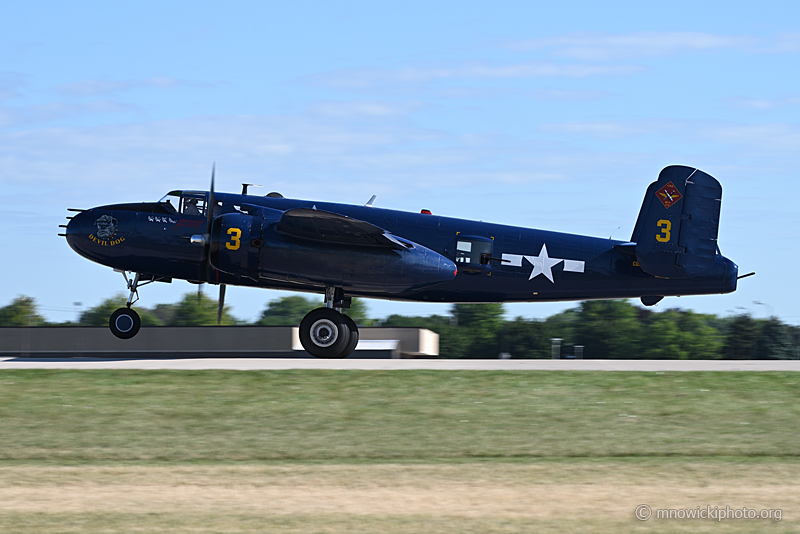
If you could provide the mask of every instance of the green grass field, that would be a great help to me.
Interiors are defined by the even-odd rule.
[[[800,516],[799,373],[728,373],[352,371],[54,371],[20,370],[0,372],[0,532],[331,532],[735,532],[796,532]],[[639,503],[655,508],[737,507],[782,509],[782,520],[710,520],[637,521],[632,512]]]

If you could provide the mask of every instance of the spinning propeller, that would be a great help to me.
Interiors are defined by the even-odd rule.
[[[210,252],[212,237],[211,233],[213,224],[215,203],[215,162],[212,166],[212,172],[209,196],[206,208],[206,213],[207,217],[205,234],[201,236],[195,235],[191,237],[191,242],[195,244],[202,244],[203,248],[203,252],[200,264],[200,280],[203,280],[210,267],[211,269],[216,270],[210,260]],[[223,312],[226,289],[226,284],[219,284],[220,288],[218,302],[218,311],[217,315],[218,323],[220,325]]]

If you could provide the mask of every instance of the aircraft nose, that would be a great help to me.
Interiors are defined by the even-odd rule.
[[[93,210],[84,210],[70,209],[71,214],[67,217],[70,219],[66,227],[65,235],[67,242],[74,251],[85,256],[82,244],[84,241],[88,241],[88,237],[92,232],[92,222],[91,218]]]
[[[79,226],[81,226],[86,216],[85,214],[87,210],[79,210],[71,208],[67,210],[71,213],[66,218],[70,220],[66,226],[66,235],[69,239],[69,237],[76,234]]]

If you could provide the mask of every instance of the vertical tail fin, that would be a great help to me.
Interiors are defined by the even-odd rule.
[[[636,243],[636,257],[641,268],[651,275],[667,278],[686,278],[701,275],[713,265],[717,251],[717,241],[722,189],[717,180],[698,169],[682,166],[669,166],[662,170],[657,180],[648,187],[631,240]]]

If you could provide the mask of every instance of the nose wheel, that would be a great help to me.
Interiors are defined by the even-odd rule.
[[[137,312],[129,308],[120,308],[113,313],[109,320],[109,327],[112,333],[117,337],[121,339],[129,339],[135,336],[138,332],[141,326],[141,321]]]

